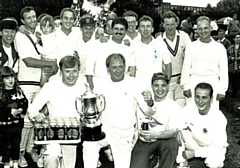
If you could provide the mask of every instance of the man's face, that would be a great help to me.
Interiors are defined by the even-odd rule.
[[[128,30],[126,31],[132,32],[136,31],[136,27],[138,23],[135,17],[133,16],[126,16],[125,19],[127,20],[128,24]]]
[[[236,35],[234,39],[235,43],[240,44],[240,35]]]
[[[54,20],[54,22],[55,28],[60,27],[61,27],[61,20],[59,19],[58,19]]]
[[[126,29],[124,25],[120,24],[115,24],[113,28],[113,34],[112,39],[115,40],[122,41],[126,33]]]
[[[209,111],[212,100],[212,98],[210,96],[210,91],[207,89],[205,89],[197,88],[195,92],[195,96],[194,97],[195,103],[197,106],[200,114],[202,115],[206,115]]]
[[[114,20],[108,20],[106,24],[105,31],[105,33],[109,34],[107,35],[112,35],[113,34],[112,27],[112,21]]]
[[[113,82],[117,82],[122,81],[124,77],[125,67],[125,66],[122,59],[120,57],[116,59],[114,58],[113,57],[110,61],[109,67],[107,69],[110,74],[111,78]]]
[[[74,24],[74,20],[75,22],[74,18],[74,14],[70,11],[65,11],[62,16],[61,20],[62,24],[62,28],[66,30],[67,30],[71,29]]]
[[[91,38],[93,34],[95,29],[94,26],[85,26],[81,28],[82,33],[83,37],[89,38],[90,39]]]
[[[75,84],[78,78],[79,74],[79,68],[77,64],[72,68],[66,68],[62,67],[61,74],[62,72],[62,81],[65,85],[70,86],[76,85]]]
[[[197,26],[197,30],[201,41],[206,41],[210,39],[211,37],[211,29],[212,31],[210,24],[207,20],[202,20],[198,22]]]
[[[3,29],[1,32],[2,38],[2,42],[4,46],[9,47],[15,38],[16,32],[16,30],[8,29]]]
[[[225,37],[225,33],[222,31],[220,32],[218,32],[218,37],[220,40],[224,38]]]
[[[164,80],[155,80],[154,82],[153,80],[152,88],[154,95],[155,101],[157,101],[157,102],[162,100],[166,98],[169,88],[167,82]]]
[[[30,11],[25,13],[23,13],[23,17],[22,21],[25,25],[27,27],[30,29],[35,29],[37,24],[36,12],[33,10]]]
[[[9,77],[5,77],[3,78],[4,88],[8,90],[11,89],[13,89],[14,88],[15,80],[14,76],[7,76]]]
[[[237,18],[237,14],[233,14],[233,20],[236,20]]]
[[[176,28],[178,24],[176,20],[174,19],[176,18],[171,17],[173,18],[165,18],[164,21],[163,26],[167,34],[174,34],[176,30]]]
[[[154,29],[151,22],[149,21],[141,21],[139,24],[139,31],[141,35],[141,37],[146,37],[144,38],[148,37],[151,37],[152,35],[153,29]]]

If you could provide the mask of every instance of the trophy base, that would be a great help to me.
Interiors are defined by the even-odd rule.
[[[94,128],[88,127],[83,127],[82,130],[82,137],[81,135],[82,140],[87,141],[97,141],[101,140],[105,138],[105,133],[101,131],[101,124],[100,126],[92,127]]]

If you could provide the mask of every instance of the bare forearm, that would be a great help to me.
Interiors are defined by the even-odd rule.
[[[46,61],[33,58],[27,57],[29,58],[26,58],[23,60],[27,67],[40,68],[48,67],[52,67],[53,66],[53,62],[49,61]]]
[[[177,130],[175,129],[171,129],[173,130],[168,130],[155,133],[154,138],[159,139],[166,139],[176,137],[177,134]]]

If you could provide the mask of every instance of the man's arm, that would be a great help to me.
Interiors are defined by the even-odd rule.
[[[165,74],[167,75],[169,82],[171,80],[172,70],[172,64],[170,63],[166,64],[165,65]]]
[[[91,90],[93,90],[94,87],[93,80],[92,81],[93,76],[91,75],[85,75],[86,77],[86,79],[88,83]]]
[[[136,75],[136,66],[129,66],[128,72],[130,72],[130,76],[135,77]]]

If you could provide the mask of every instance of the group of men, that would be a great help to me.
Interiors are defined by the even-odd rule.
[[[81,96],[85,91],[85,86],[88,85],[94,93],[105,95],[106,105],[101,117],[102,127],[107,136],[103,140],[90,142],[86,141],[82,142],[82,153],[83,163],[75,166],[76,154],[76,145],[54,145],[58,150],[54,151],[47,148],[42,167],[49,168],[57,168],[62,160],[62,167],[68,168],[75,167],[96,168],[99,156],[99,150],[103,147],[110,145],[115,168],[147,168],[157,166],[162,168],[181,167],[188,167],[188,159],[195,157],[205,158],[206,165],[211,168],[218,168],[223,167],[227,145],[226,126],[227,122],[216,102],[224,99],[228,84],[228,64],[226,50],[223,45],[211,38],[211,28],[209,18],[204,16],[197,18],[197,28],[200,38],[193,43],[187,34],[182,31],[176,29],[179,23],[178,17],[171,10],[163,15],[163,25],[165,32],[156,39],[152,36],[154,23],[151,17],[144,15],[138,20],[137,14],[131,11],[126,12],[122,17],[116,17],[112,20],[110,28],[111,35],[107,34],[100,34],[101,41],[95,38],[94,32],[97,32],[94,19],[90,16],[83,16],[80,21],[80,28],[73,26],[77,15],[72,8],[65,8],[60,12],[61,27],[55,33],[58,45],[58,61],[43,61],[33,42],[38,40],[35,34],[37,25],[36,12],[33,7],[24,7],[21,11],[20,18],[25,27],[24,32],[18,31],[16,27],[8,26],[17,22],[11,18],[0,23],[1,39],[4,46],[1,52],[7,52],[8,62],[12,60],[15,52],[14,47],[10,45],[6,46],[4,44],[13,44],[14,38],[19,58],[18,78],[22,88],[30,103],[22,135],[21,150],[26,151],[26,143],[30,143],[32,136],[27,136],[30,130],[33,134],[33,121],[42,121],[45,117],[41,110],[46,103],[50,116],[79,116],[75,106],[75,98]],[[39,85],[41,70],[45,67],[50,67],[45,72],[55,76],[41,88]],[[144,119],[148,119],[149,129],[144,131],[141,126]],[[14,52],[9,52],[6,48],[10,47]],[[0,66],[6,65],[1,59]],[[5,33],[11,30],[15,31]]]

